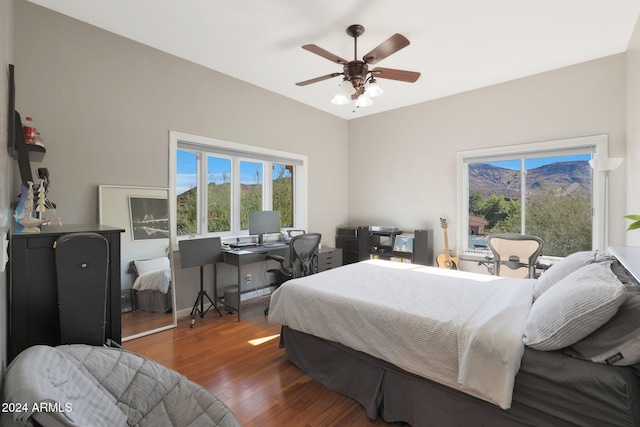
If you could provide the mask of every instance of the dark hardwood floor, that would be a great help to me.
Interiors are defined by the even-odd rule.
[[[333,426],[393,426],[380,419],[370,421],[361,405],[351,399],[330,390],[305,374],[287,360],[283,349],[278,348],[279,326],[269,324],[263,312],[268,300],[261,299],[243,303],[242,321],[237,323],[237,316],[228,314],[223,310],[224,316],[220,317],[215,311],[209,311],[204,318],[196,317],[195,327],[190,328],[190,318],[179,319],[177,328],[125,342],[123,346],[128,350],[148,357],[183,374],[208,389],[227,405],[244,427],[267,426],[281,427],[286,426],[316,427]]]
[[[133,312],[126,312],[121,314],[122,326],[122,337],[127,337],[136,335],[143,332],[158,329],[173,323],[173,313],[167,313],[147,312],[140,310]]]

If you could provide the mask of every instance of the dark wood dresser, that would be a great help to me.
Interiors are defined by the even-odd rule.
[[[120,315],[121,281],[120,277],[121,251],[121,233],[125,230],[99,224],[69,225],[60,226],[53,224],[42,228],[41,233],[22,233],[18,230],[13,230],[11,236],[8,293],[8,361],[13,360],[22,350],[33,345],[42,344],[54,346],[60,344],[60,324],[58,308],[56,269],[53,244],[61,236],[68,233],[87,232],[95,232],[105,237],[109,243],[109,252],[110,260],[108,276],[106,323],[105,336],[118,343],[121,343],[121,320]]]

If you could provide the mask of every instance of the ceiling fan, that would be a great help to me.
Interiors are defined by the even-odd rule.
[[[402,35],[397,33],[392,36],[368,53],[364,55],[362,60],[358,60],[357,47],[357,38],[363,34],[365,29],[362,25],[350,25],[345,32],[354,39],[354,61],[348,61],[314,44],[303,45],[302,48],[339,64],[343,65],[343,72],[333,73],[296,83],[297,86],[304,86],[339,76],[343,76],[343,81],[340,85],[340,92],[333,98],[331,102],[338,105],[344,105],[349,103],[350,99],[356,100],[356,106],[367,106],[372,104],[371,98],[383,94],[382,90],[376,81],[376,77],[413,83],[421,76],[419,72],[377,67],[369,71],[369,65],[374,64],[409,45],[409,40]]]

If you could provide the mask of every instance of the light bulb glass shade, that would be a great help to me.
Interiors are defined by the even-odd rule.
[[[335,105],[347,105],[350,101],[349,97],[346,96],[342,93],[338,93],[332,98],[331,103]]]
[[[365,107],[369,106],[373,104],[373,101],[367,96],[363,94],[359,97],[358,98],[355,103],[356,107]]]
[[[384,92],[380,86],[378,85],[376,81],[372,81],[372,82],[368,84],[365,94],[369,97],[372,98],[377,97],[383,94]]]
[[[624,158],[615,157],[617,158],[610,158],[598,159],[596,158],[589,160],[589,163],[592,168],[598,172],[604,172],[606,173],[616,169],[622,164]]]
[[[340,93],[344,94],[346,97],[350,97],[351,95],[355,94],[356,90],[353,86],[350,80],[343,80],[339,86],[340,88]]]

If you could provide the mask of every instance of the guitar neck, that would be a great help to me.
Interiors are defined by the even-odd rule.
[[[447,261],[450,261],[450,253],[448,243],[448,233],[446,228],[442,230],[444,231],[444,243],[445,249],[444,251]]]

